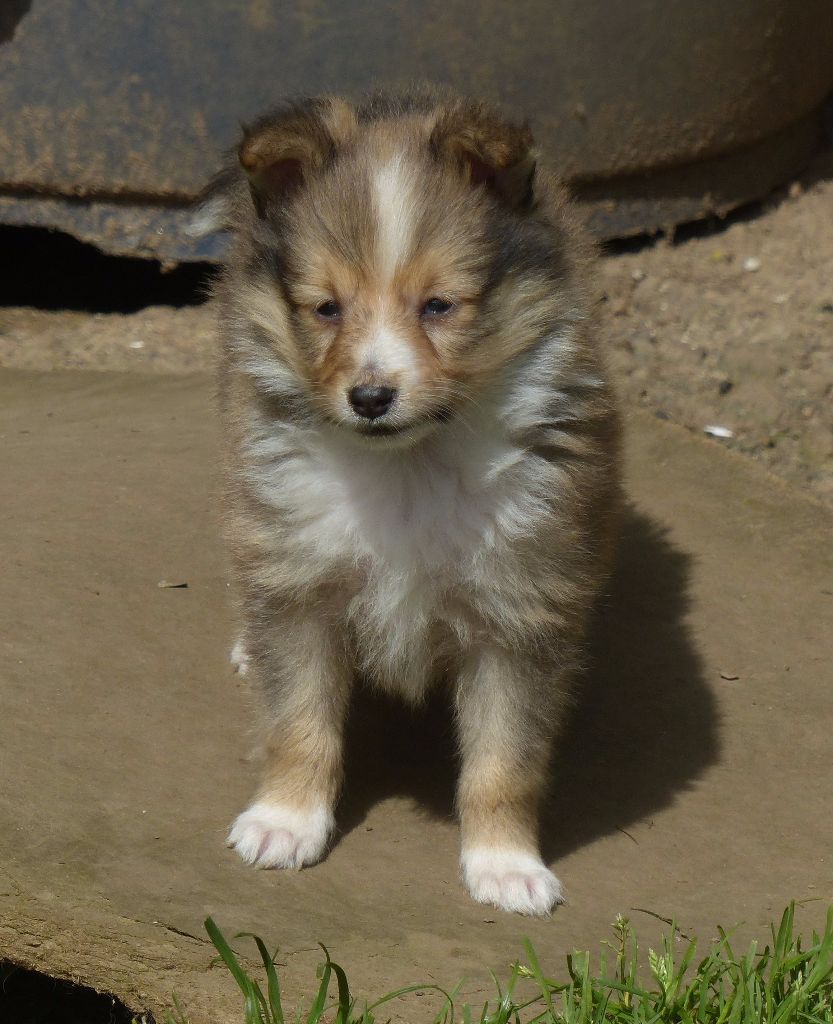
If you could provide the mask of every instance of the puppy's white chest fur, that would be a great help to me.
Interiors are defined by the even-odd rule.
[[[297,581],[318,585],[347,578],[357,581],[347,591],[345,612],[356,637],[363,667],[383,681],[418,696],[431,673],[438,624],[460,631],[460,602],[489,587],[498,559],[505,559],[512,539],[532,531],[541,511],[529,455],[503,438],[494,422],[459,426],[445,432],[441,442],[432,439],[408,449],[368,450],[332,433],[293,432],[259,439],[251,448],[257,459],[254,482],[261,497],[275,509],[282,559]]]
[[[357,547],[368,556],[377,571],[384,567],[411,577],[431,578],[441,585],[468,575],[473,561],[494,546],[508,499],[504,478],[508,467],[515,463],[520,454],[493,435],[469,440],[468,446],[456,435],[443,444],[438,443],[414,450],[374,453],[355,452],[341,461],[337,471],[345,485],[344,511]]]

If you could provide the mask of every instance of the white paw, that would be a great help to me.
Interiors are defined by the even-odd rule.
[[[229,659],[235,671],[241,675],[246,675],[249,665],[249,656],[242,639],[238,639],[231,650],[229,655]]]
[[[311,811],[302,811],[285,805],[256,802],[240,815],[233,824],[227,841],[246,863],[265,868],[297,868],[317,862],[324,855],[334,824],[332,813],[324,806]]]
[[[549,914],[555,904],[564,902],[563,890],[560,882],[546,867],[538,857],[520,850],[474,847],[462,851],[461,862],[462,874],[465,885],[473,899],[479,902],[493,905],[502,910],[533,916],[543,916]]]

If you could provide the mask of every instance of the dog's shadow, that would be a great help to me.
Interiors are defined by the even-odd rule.
[[[717,759],[717,711],[686,622],[689,556],[672,546],[659,526],[645,515],[630,509],[625,514],[618,560],[605,598],[594,618],[590,635],[588,667],[577,685],[574,704],[555,748],[552,786],[542,816],[543,856],[551,860],[648,816],[667,805]],[[448,694],[440,688],[423,707],[413,709],[392,698],[360,688],[347,730],[346,786],[338,817],[345,832],[361,824],[371,807],[390,796],[407,797],[432,817],[451,818],[458,764]]]

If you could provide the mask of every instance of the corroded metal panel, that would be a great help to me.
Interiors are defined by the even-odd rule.
[[[518,1],[423,0],[380,7],[377,0],[184,0],[173,4],[154,0],[64,0],[59,4],[26,0],[4,0],[0,37],[0,189],[33,210],[42,197],[110,200],[134,205],[184,205],[194,197],[245,120],[286,95],[333,90],[356,94],[374,85],[429,79],[498,101],[529,116],[539,137],[569,182],[604,193],[606,183],[750,148],[807,117],[833,85],[833,4],[828,0],[733,0],[730,18],[724,0],[528,0]]]

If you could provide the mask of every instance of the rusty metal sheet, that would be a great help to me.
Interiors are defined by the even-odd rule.
[[[88,242],[113,255],[153,258],[168,266],[185,261],[218,262],[223,252],[223,239],[217,235],[195,239],[189,231],[193,214],[191,207],[158,205],[151,202],[142,203],[81,199],[33,195],[4,195],[0,192],[0,223],[12,226],[42,227],[66,232],[83,242]]]
[[[237,125],[288,94],[332,90],[355,93],[375,84],[431,78],[526,113],[567,179],[583,187],[715,157],[751,146],[805,118],[833,86],[833,5],[827,0],[736,0],[727,19],[724,0],[523,0],[509,5],[502,0],[421,0],[380,8],[376,0],[182,0],[172,5],[153,0],[61,0],[3,0],[0,39],[0,191],[34,208],[41,199],[83,198],[141,207],[165,204],[168,209],[191,201],[239,130]],[[42,206],[40,218],[67,207]]]
[[[663,230],[672,235],[676,226],[714,216],[721,218],[744,203],[769,194],[781,183],[797,176],[807,165],[820,143],[820,130],[817,116],[810,116],[750,146],[705,160],[608,180],[574,184],[572,192],[585,213],[588,227],[597,238],[610,239]]]

